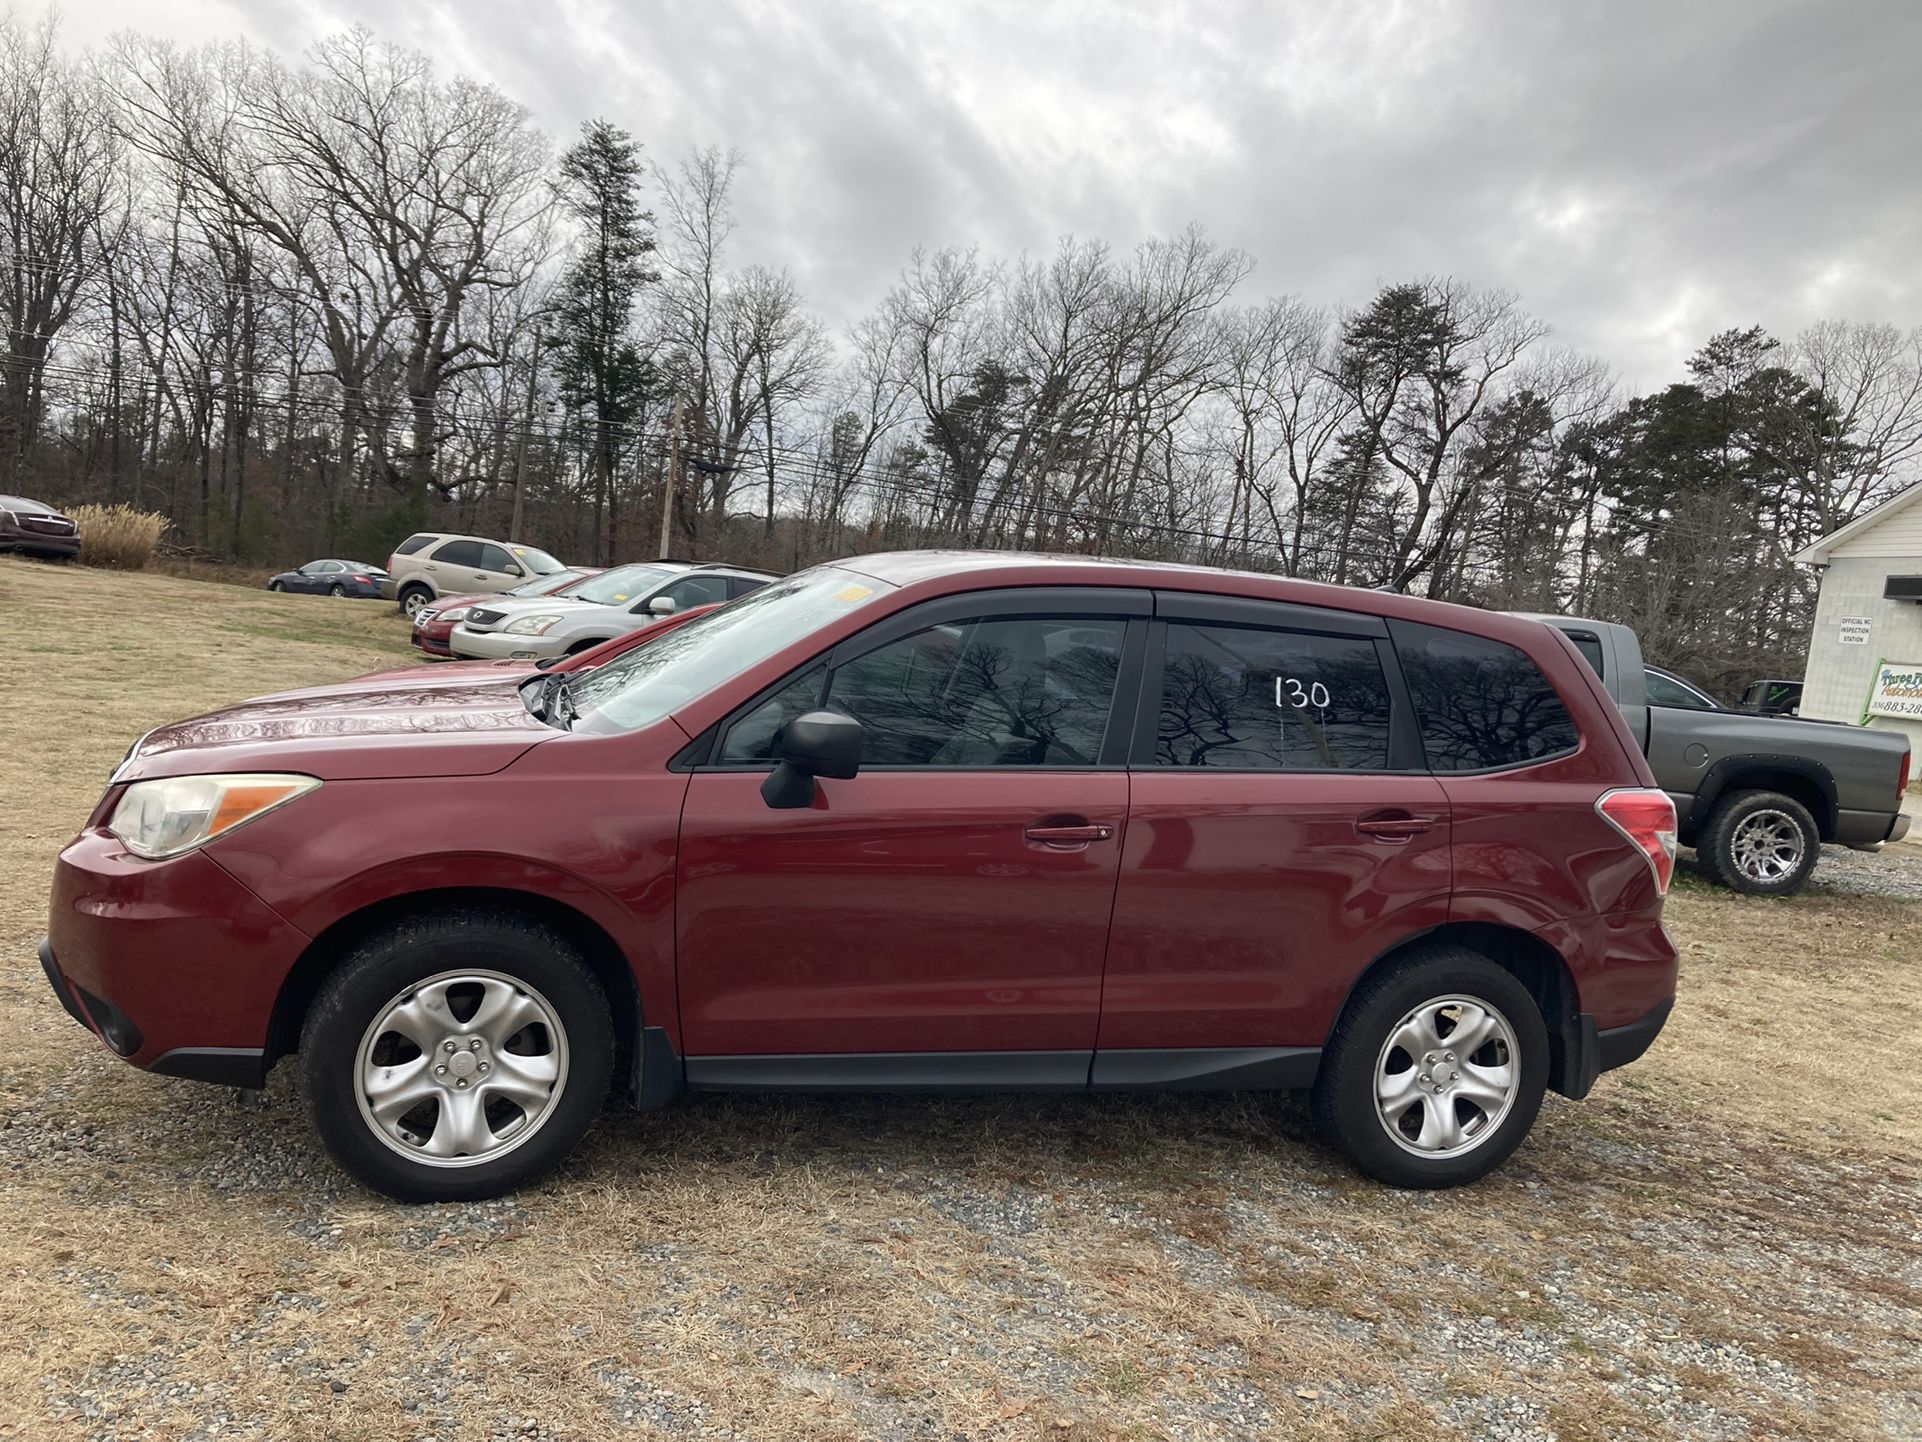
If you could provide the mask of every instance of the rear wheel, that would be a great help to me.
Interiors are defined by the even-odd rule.
[[[428,586],[414,584],[403,588],[399,594],[398,603],[403,613],[411,618],[421,609],[433,599],[433,592]]]
[[[1719,798],[1696,838],[1698,858],[1705,873],[1714,881],[1744,894],[1790,895],[1805,886],[1819,858],[1820,832],[1808,809],[1792,797],[1777,792],[1750,790]]]
[[[1362,983],[1351,998],[1326,1049],[1310,1101],[1320,1132],[1366,1174],[1392,1185],[1413,1188],[1449,1187],[1475,1181],[1501,1164],[1523,1141],[1533,1124],[1547,1084],[1548,1046],[1545,1025],[1530,994],[1517,978],[1485,957],[1461,947],[1431,946],[1412,951],[1402,962]]]
[[[347,593],[345,587],[339,583],[334,583],[329,590],[329,595],[335,598],[344,598]]]
[[[598,1114],[610,1081],[614,1043],[607,1003],[600,987],[567,939],[534,921],[514,914],[450,911],[406,920],[366,940],[326,983],[309,1013],[302,1035],[300,1069],[311,1119],[335,1160],[370,1187],[403,1201],[470,1200],[497,1196],[541,1176],[570,1152]]]

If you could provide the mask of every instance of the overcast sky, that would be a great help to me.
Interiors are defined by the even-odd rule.
[[[743,150],[737,259],[789,265],[817,309],[837,328],[874,305],[915,245],[977,244],[994,256],[1048,250],[1063,233],[1101,236],[1119,248],[1195,221],[1257,259],[1247,297],[1292,290],[1318,302],[1361,302],[1381,283],[1437,271],[1519,292],[1565,344],[1604,355],[1635,389],[1660,386],[1713,330],[1757,322],[1786,337],[1817,316],[1922,324],[1922,3],[1780,3],[1776,0],[1343,4],[1328,0],[1104,4],[1014,0],[679,0],[140,0],[64,0],[67,40],[92,44],[125,24],[187,42],[240,35],[289,52],[356,22],[502,87],[563,140],[597,114],[628,128],[658,160],[710,142]]]

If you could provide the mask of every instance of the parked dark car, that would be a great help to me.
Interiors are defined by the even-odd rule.
[[[1384,593],[1200,569],[997,554],[908,553],[861,558],[776,580],[580,676],[339,687],[259,699],[152,731],[135,744],[56,868],[43,968],[62,1005],[117,1055],[162,1074],[257,1088],[276,1058],[297,1052],[310,1115],[334,1157],[370,1185],[405,1199],[489,1197],[528,1181],[573,1149],[614,1085],[638,1107],[660,1107],[683,1090],[1309,1090],[1316,1125],[1365,1172],[1399,1186],[1451,1186],[1483,1176],[1523,1142],[1547,1088],[1575,1098],[1652,1043],[1672,1007],[1678,957],[1659,921],[1675,853],[1675,814],[1601,682],[1562,634],[1536,622]]]
[[[1744,692],[1739,709],[1765,715],[1798,716],[1804,683],[1798,680],[1780,679],[1764,679],[1753,682]]]
[[[315,594],[364,599],[379,599],[388,574],[381,568],[350,560],[323,559],[310,562],[297,569],[275,575],[266,583],[269,591]]]
[[[17,496],[0,494],[0,552],[13,552],[63,558],[78,555],[80,540],[75,521],[44,503]]]

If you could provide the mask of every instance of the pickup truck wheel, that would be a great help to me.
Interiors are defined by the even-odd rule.
[[[1501,1164],[1524,1140],[1540,1107],[1548,1074],[1548,1039],[1538,1008],[1522,982],[1487,958],[1460,946],[1421,946],[1392,968],[1363,982],[1351,997],[1326,1048],[1310,1102],[1317,1129],[1361,1170],[1380,1181],[1406,1188],[1445,1188],[1475,1181]]]
[[[1819,857],[1820,833],[1808,809],[1792,797],[1771,791],[1750,790],[1719,798],[1697,836],[1697,852],[1705,874],[1720,884],[1742,893],[1779,896],[1797,893],[1808,881]]]
[[[571,1151],[595,1119],[607,1093],[615,1049],[606,996],[570,942],[543,925],[512,913],[452,910],[407,919],[366,939],[327,981],[309,1011],[301,1037],[300,1070],[310,1116],[333,1158],[365,1184],[401,1201],[457,1201],[497,1197],[544,1174]]]

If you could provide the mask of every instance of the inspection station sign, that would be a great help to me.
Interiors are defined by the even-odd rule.
[[[1872,629],[1872,618],[1844,616],[1840,618],[1839,639],[1841,644],[1856,645],[1865,645],[1869,643]]]

